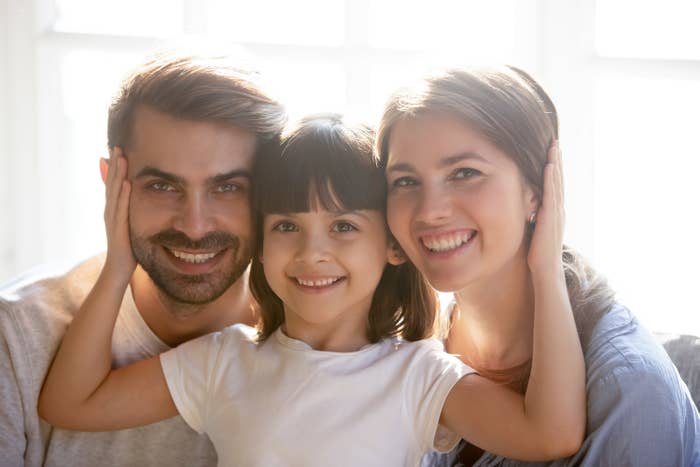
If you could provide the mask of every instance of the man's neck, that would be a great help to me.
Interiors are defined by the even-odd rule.
[[[154,283],[142,268],[137,267],[131,281],[131,289],[135,305],[149,328],[167,345],[173,346],[202,335],[220,330],[228,326],[239,323],[254,325],[257,319],[253,305],[253,299],[248,286],[248,270],[243,274],[224,294],[212,302],[201,305],[194,305],[177,302],[166,296]]]

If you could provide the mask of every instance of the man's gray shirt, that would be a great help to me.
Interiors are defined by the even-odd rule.
[[[97,433],[75,432],[53,428],[38,417],[36,408],[38,395],[46,372],[68,324],[98,277],[104,257],[95,257],[66,273],[44,275],[40,280],[34,276],[13,282],[0,290],[0,467],[29,466],[93,467],[98,466],[216,466],[216,455],[208,437],[193,432],[179,416],[157,423],[134,429]],[[161,353],[169,348],[148,328],[134,305],[130,290],[127,289],[113,335],[113,366],[117,367]]]

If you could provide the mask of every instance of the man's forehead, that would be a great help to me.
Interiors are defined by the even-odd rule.
[[[135,122],[134,137],[127,151],[130,172],[133,174],[149,167],[185,178],[207,178],[235,171],[251,170],[255,149],[256,139],[253,133],[235,126],[211,122],[180,119],[158,112],[147,109],[140,110]]]

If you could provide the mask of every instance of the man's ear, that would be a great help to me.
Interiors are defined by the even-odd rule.
[[[407,260],[405,255],[403,251],[398,243],[395,239],[391,238],[388,245],[387,254],[387,262],[392,265],[397,266],[403,264]]]
[[[107,159],[105,158],[100,158],[99,167],[101,176],[103,183],[106,183],[106,180],[109,167],[109,163]]]

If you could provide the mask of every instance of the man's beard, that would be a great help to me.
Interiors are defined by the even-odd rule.
[[[225,232],[212,232],[197,240],[193,240],[183,233],[174,229],[168,229],[146,238],[138,236],[134,231],[130,229],[131,246],[135,259],[147,273],[156,286],[170,299],[178,303],[190,305],[203,305],[211,302],[223,295],[234,282],[239,279],[248,266],[251,255],[250,246],[241,242],[240,238]],[[218,251],[225,249],[231,250],[222,254],[230,254],[229,263],[219,263],[215,272],[195,275],[178,273],[162,256],[172,254],[168,252],[157,252],[164,247],[172,249]]]

